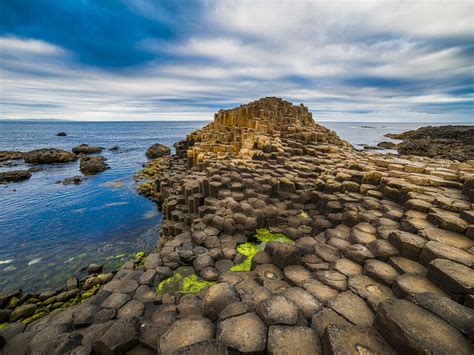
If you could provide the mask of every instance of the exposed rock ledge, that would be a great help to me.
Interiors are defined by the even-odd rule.
[[[398,150],[400,154],[412,155],[416,155],[465,161],[474,159],[474,126],[442,126],[432,127],[434,126],[423,127],[416,130],[409,131],[399,134],[387,134],[386,136],[393,139],[401,139],[404,141],[398,145]]]
[[[189,135],[185,141],[176,143],[176,155],[152,160],[139,177],[149,178],[140,189],[160,205],[164,216],[158,248],[141,263],[128,263],[88,301],[34,321],[25,328],[21,323],[11,323],[1,333],[6,342],[1,354],[17,353],[25,349],[39,353],[68,353],[123,354],[131,350],[136,353],[185,354],[269,353],[273,354],[396,353],[470,354],[473,350],[474,300],[474,210],[468,198],[474,189],[474,164],[409,156],[399,157],[355,150],[334,133],[316,124],[307,109],[276,98],[266,98],[231,110],[218,111],[213,122]]]

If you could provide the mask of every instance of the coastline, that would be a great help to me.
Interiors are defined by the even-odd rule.
[[[185,348],[226,354],[227,348],[247,352],[271,351],[275,347],[290,347],[296,341],[310,353],[355,349],[348,334],[360,337],[366,350],[388,353],[425,347],[454,351],[470,349],[466,337],[472,336],[463,324],[455,322],[443,310],[456,308],[471,317],[474,300],[467,281],[459,274],[472,273],[474,236],[472,202],[474,164],[446,160],[358,151],[331,131],[315,123],[306,107],[293,105],[275,98],[266,98],[232,110],[219,111],[213,122],[189,135],[185,141],[177,142],[175,155],[150,161],[144,172],[149,180],[138,190],[157,203],[164,215],[157,248],[149,255],[126,263],[102,288],[96,287],[90,300],[31,322],[26,328],[13,323],[4,329],[15,329],[5,338],[7,350],[29,338],[25,346],[42,348],[66,346],[66,335],[76,334],[78,339],[71,347],[98,353],[142,347],[167,354]],[[447,334],[437,340],[431,336],[426,344],[414,328],[422,323]],[[66,331],[58,332],[52,344],[44,344],[45,334],[58,324],[70,324]],[[193,273],[182,275],[175,271],[184,266],[193,267]],[[117,340],[113,333],[124,329],[127,336]],[[408,325],[409,314],[416,314],[419,319]],[[144,323],[149,332],[137,331]],[[252,328],[252,334],[237,331]],[[287,340],[285,344],[278,343],[282,336]],[[391,330],[396,325],[403,329]]]

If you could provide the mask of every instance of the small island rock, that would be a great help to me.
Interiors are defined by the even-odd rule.
[[[58,131],[57,136],[63,137],[67,136],[66,132],[59,132]]]
[[[17,182],[29,179],[31,177],[31,173],[27,170],[14,170],[16,171],[12,171],[0,172],[0,183],[11,182]]]
[[[41,149],[37,149],[26,153],[24,153],[24,159],[26,163],[35,164],[44,164],[61,163],[65,163],[74,161],[78,159],[76,155],[70,152],[63,150],[55,148],[45,148]]]
[[[78,146],[77,146],[72,149],[72,152],[75,154],[89,154],[100,153],[102,150],[102,148],[97,146],[90,146],[86,144],[82,144]]]
[[[80,171],[85,175],[94,175],[107,169],[108,169],[108,166],[105,162],[105,158],[101,156],[81,156],[80,163]]]

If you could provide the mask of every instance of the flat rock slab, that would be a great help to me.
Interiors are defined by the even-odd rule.
[[[228,305],[234,302],[239,300],[239,296],[234,286],[232,286],[227,283],[223,282],[211,286],[208,290],[204,298],[204,311],[205,316],[213,320],[217,320],[221,311]]]
[[[215,334],[215,326],[209,319],[197,316],[191,316],[177,321],[164,333],[160,339],[160,352],[164,355],[170,355],[179,349],[200,342],[213,339]]]
[[[322,304],[307,291],[301,288],[297,287],[294,287],[286,289],[281,294],[293,302],[301,311],[306,318],[309,319],[313,316],[313,314],[317,312],[322,308]]]
[[[367,326],[373,325],[372,324],[375,316],[363,299],[358,296],[350,291],[346,291],[340,293],[337,297],[329,301],[328,304],[332,309],[356,325]]]
[[[266,348],[267,338],[267,328],[263,321],[254,313],[247,313],[239,316],[230,318],[218,323],[217,328],[216,338],[227,346],[243,353],[263,352]]]
[[[317,355],[322,354],[321,344],[319,339],[311,328],[298,326],[270,326],[268,334],[268,342],[267,353],[274,355],[284,355],[288,354],[297,355]]]
[[[412,295],[417,293],[430,292],[438,293],[441,295],[446,296],[448,295],[425,277],[420,275],[414,274],[405,274],[398,277],[395,281],[393,285],[393,290],[396,296],[400,298],[405,298],[409,295]]]
[[[448,298],[435,293],[422,293],[420,294],[416,294],[409,298],[410,301],[437,315],[459,330],[464,334],[468,336],[469,339],[474,340],[474,310],[461,305],[458,303]]]
[[[257,307],[257,313],[265,322],[268,326],[273,325],[292,325],[296,324],[298,317],[298,308],[294,303],[283,296],[278,295],[270,298],[260,303]]]
[[[374,329],[370,327],[365,327],[350,325],[344,325],[338,324],[336,325],[330,325],[327,327],[323,337],[323,344],[324,354],[380,354],[395,355],[396,353],[378,332]]]
[[[468,340],[462,336],[460,332],[439,317],[408,301],[392,298],[379,306],[375,323],[377,329],[397,352],[404,354],[410,353],[453,354],[472,354],[473,350]]]
[[[138,338],[139,322],[137,318],[127,318],[129,319],[124,319],[114,322],[106,332],[95,342],[94,347],[95,352],[101,354],[122,354],[130,350],[138,344]]]
[[[333,324],[342,325],[348,325],[352,324],[342,317],[330,308],[324,308],[314,315],[311,323],[311,327],[316,334],[320,337],[322,337],[327,327],[328,326]]]
[[[474,270],[464,265],[445,259],[435,259],[430,264],[428,268],[428,278],[434,282],[447,292],[451,294],[459,294],[464,295],[474,292]]]

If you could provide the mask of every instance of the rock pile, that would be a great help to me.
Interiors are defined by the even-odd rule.
[[[450,159],[454,159],[462,161],[470,160],[474,160],[474,126],[452,126],[434,126],[422,127],[416,130],[409,131],[399,134],[387,134],[386,136],[390,138],[404,140],[398,146],[398,150],[400,154],[413,155],[417,155],[440,158]]]
[[[185,354],[269,353],[273,354],[400,353],[469,354],[473,352],[474,306],[474,163],[407,156],[396,156],[356,150],[332,132],[314,122],[308,109],[277,98],[265,98],[231,110],[218,111],[213,122],[176,144],[176,155],[150,161],[142,175],[150,179],[140,190],[159,204],[164,216],[157,250],[140,263],[128,263],[89,301],[69,308],[45,320],[40,319],[19,330],[23,326],[13,322],[0,333],[6,341],[5,353],[17,346],[36,352],[44,346],[79,353],[116,354],[131,351],[144,353]]]

